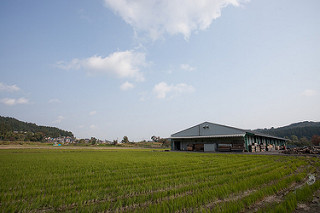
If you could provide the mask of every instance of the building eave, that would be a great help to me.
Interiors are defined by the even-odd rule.
[[[251,131],[246,131],[246,134],[250,135],[263,137],[267,138],[271,138],[281,140],[287,140],[284,138],[278,137],[266,134],[260,133],[261,132]]]
[[[246,135],[244,134],[232,134],[228,135],[216,135],[200,136],[193,136],[177,137],[171,137],[168,139],[197,139],[212,138],[222,138],[237,137],[243,137]]]

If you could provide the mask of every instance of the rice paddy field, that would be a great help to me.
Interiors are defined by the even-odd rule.
[[[167,152],[147,149],[139,150],[105,149],[101,150],[85,149],[60,149],[16,149],[0,150],[0,206],[1,212],[163,212],[293,212],[300,203],[311,201],[315,192],[319,191],[320,183],[318,179],[320,164],[319,158],[313,157],[301,157],[266,155],[227,154]],[[310,178],[313,174],[315,181]]]

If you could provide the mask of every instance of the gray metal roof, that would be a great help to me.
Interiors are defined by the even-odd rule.
[[[174,139],[199,138],[205,138],[232,137],[239,137],[247,135],[245,134],[250,134],[252,135],[265,137],[283,140],[286,140],[283,138],[277,137],[269,135],[264,134],[250,130],[245,130],[228,126],[213,123],[207,122],[203,122],[205,123],[202,123],[184,130],[183,130],[171,135],[170,139]]]

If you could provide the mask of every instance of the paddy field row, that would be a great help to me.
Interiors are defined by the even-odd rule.
[[[319,190],[320,183],[317,179],[313,185],[306,184],[310,174],[317,174],[320,164],[318,158],[252,155],[217,154],[165,152],[145,149],[141,150],[99,150],[77,149],[64,150],[54,149],[22,149],[0,150],[0,208],[2,212],[20,212],[24,211],[33,212],[45,211],[50,212],[64,211],[97,212],[227,212],[252,211],[277,211],[282,208],[294,210],[298,202],[308,200],[316,190]],[[266,208],[264,199],[277,196],[282,199],[269,200]]]

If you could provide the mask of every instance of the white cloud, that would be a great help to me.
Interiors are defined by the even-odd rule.
[[[91,116],[96,114],[98,112],[94,111],[89,112],[89,116],[90,114]]]
[[[57,120],[53,121],[53,123],[58,124],[60,123],[65,119],[64,116],[60,116],[62,115],[58,116]]]
[[[29,102],[29,100],[25,98],[21,97],[23,98],[13,99],[15,98],[7,98],[1,99],[1,101],[0,102],[6,105],[11,106],[19,104],[28,104]]]
[[[16,104],[16,99],[5,98],[1,100],[1,103],[11,106]]]
[[[121,85],[120,88],[121,90],[125,91],[131,89],[135,88],[133,87],[135,86],[131,83],[127,81]]]
[[[180,67],[182,70],[189,71],[194,71],[195,69],[195,67],[193,67],[188,64],[181,64]]]
[[[59,99],[55,98],[53,99],[51,99],[47,102],[52,103],[61,103],[61,101]]]
[[[192,92],[194,91],[194,87],[186,84],[184,83],[182,83],[174,85],[169,85],[165,82],[160,82],[154,86],[153,90],[156,94],[157,98],[162,99],[166,98],[169,93],[170,93],[173,95],[177,95],[183,93],[187,93]]]
[[[15,92],[20,90],[20,88],[16,85],[8,85],[4,83],[0,82],[0,91]]]
[[[17,99],[16,102],[18,104],[25,104],[29,103],[29,100],[25,98],[22,97],[22,98]]]
[[[132,78],[138,81],[144,81],[144,76],[140,69],[148,64],[145,59],[145,53],[137,52],[130,50],[126,51],[122,51],[115,52],[106,57],[98,56],[93,56],[88,58],[82,59],[74,59],[68,63],[62,62],[58,62],[57,65],[60,68],[68,70],[74,69],[77,70],[81,69],[85,70],[88,74],[92,75],[101,73],[104,74],[112,74],[120,78]]]
[[[67,62],[69,63],[62,61],[60,61],[55,64],[57,64],[57,68],[58,67],[65,70],[77,70],[81,68],[81,63],[82,63],[80,59],[74,58],[76,59],[72,59],[71,62]]]
[[[92,126],[91,124],[89,128],[92,129],[96,129],[96,125],[92,124]]]
[[[185,39],[188,39],[191,33],[195,31],[204,30],[209,27],[213,20],[221,16],[221,9],[229,5],[238,6],[242,0],[183,0],[185,1],[177,0],[120,0],[104,0],[106,6],[112,9],[117,14],[127,23],[131,25],[136,31],[145,32],[154,40],[161,38],[165,34],[173,35],[178,34],[184,35]]]
[[[314,96],[318,93],[314,90],[310,89],[307,89],[303,91],[302,94],[303,96],[312,97],[310,96]]]

